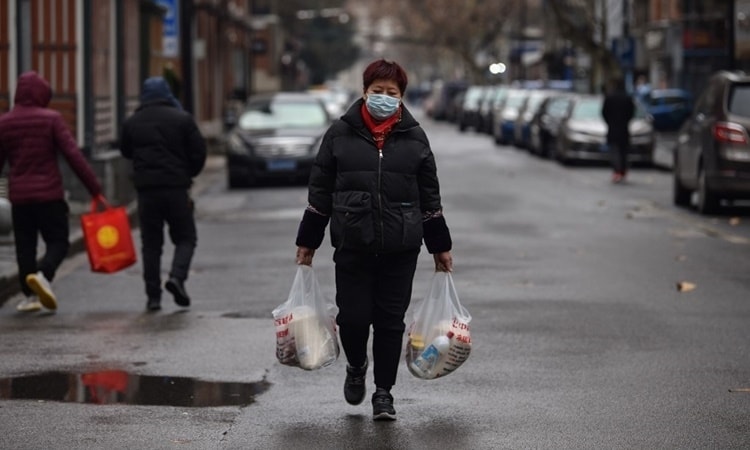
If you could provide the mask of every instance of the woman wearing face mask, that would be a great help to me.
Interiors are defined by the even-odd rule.
[[[428,251],[433,254],[436,271],[452,271],[450,232],[443,216],[435,160],[428,140],[422,128],[401,102],[407,85],[407,74],[398,64],[381,59],[370,64],[363,73],[363,94],[339,120],[335,121],[325,134],[309,179],[308,206],[298,229],[296,263],[311,265],[315,251],[321,244],[329,221],[335,264],[337,320],[341,342],[347,361],[344,395],[347,402],[354,405],[360,404],[366,396],[366,377],[368,366],[368,343],[371,325],[373,332],[372,355],[375,390],[372,396],[373,418],[377,420],[396,420],[391,389],[395,384],[405,328],[404,317],[411,299],[413,279],[423,238]]]

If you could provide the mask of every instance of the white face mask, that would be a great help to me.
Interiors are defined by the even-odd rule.
[[[384,94],[367,94],[366,106],[371,115],[375,118],[380,120],[387,119],[397,112],[400,104],[400,99]]]

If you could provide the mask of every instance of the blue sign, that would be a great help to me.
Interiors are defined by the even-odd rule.
[[[177,57],[179,53],[179,0],[157,0],[158,4],[167,10],[163,19],[162,52],[163,56],[168,57]]]
[[[633,37],[620,37],[612,40],[612,52],[624,68],[633,68],[635,64],[635,42]]]

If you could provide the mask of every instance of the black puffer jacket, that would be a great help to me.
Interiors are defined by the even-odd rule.
[[[301,224],[296,244],[316,249],[320,244],[326,223],[330,216],[330,233],[334,248],[373,252],[394,252],[419,248],[424,238],[431,253],[449,251],[451,246],[450,236],[441,213],[442,208],[435,162],[426,134],[406,108],[402,108],[402,118],[385,140],[381,155],[361,116],[361,98],[338,120],[329,129],[324,137],[310,177],[308,199],[310,206]],[[430,217],[422,226],[424,216]]]
[[[137,190],[168,187],[179,188],[188,188],[192,183],[192,178],[199,174],[205,163],[207,150],[205,142],[191,115],[175,105],[175,101],[167,91],[161,98],[155,98],[141,104],[132,116],[123,123],[120,151],[125,158],[132,159],[133,165],[133,181]]]

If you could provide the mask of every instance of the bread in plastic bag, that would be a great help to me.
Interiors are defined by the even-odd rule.
[[[307,370],[315,370],[330,365],[338,358],[340,351],[335,320],[337,309],[336,305],[326,300],[323,295],[312,267],[305,265],[299,265],[287,300],[272,311],[276,335],[276,354],[278,361],[282,364],[301,368]]]

